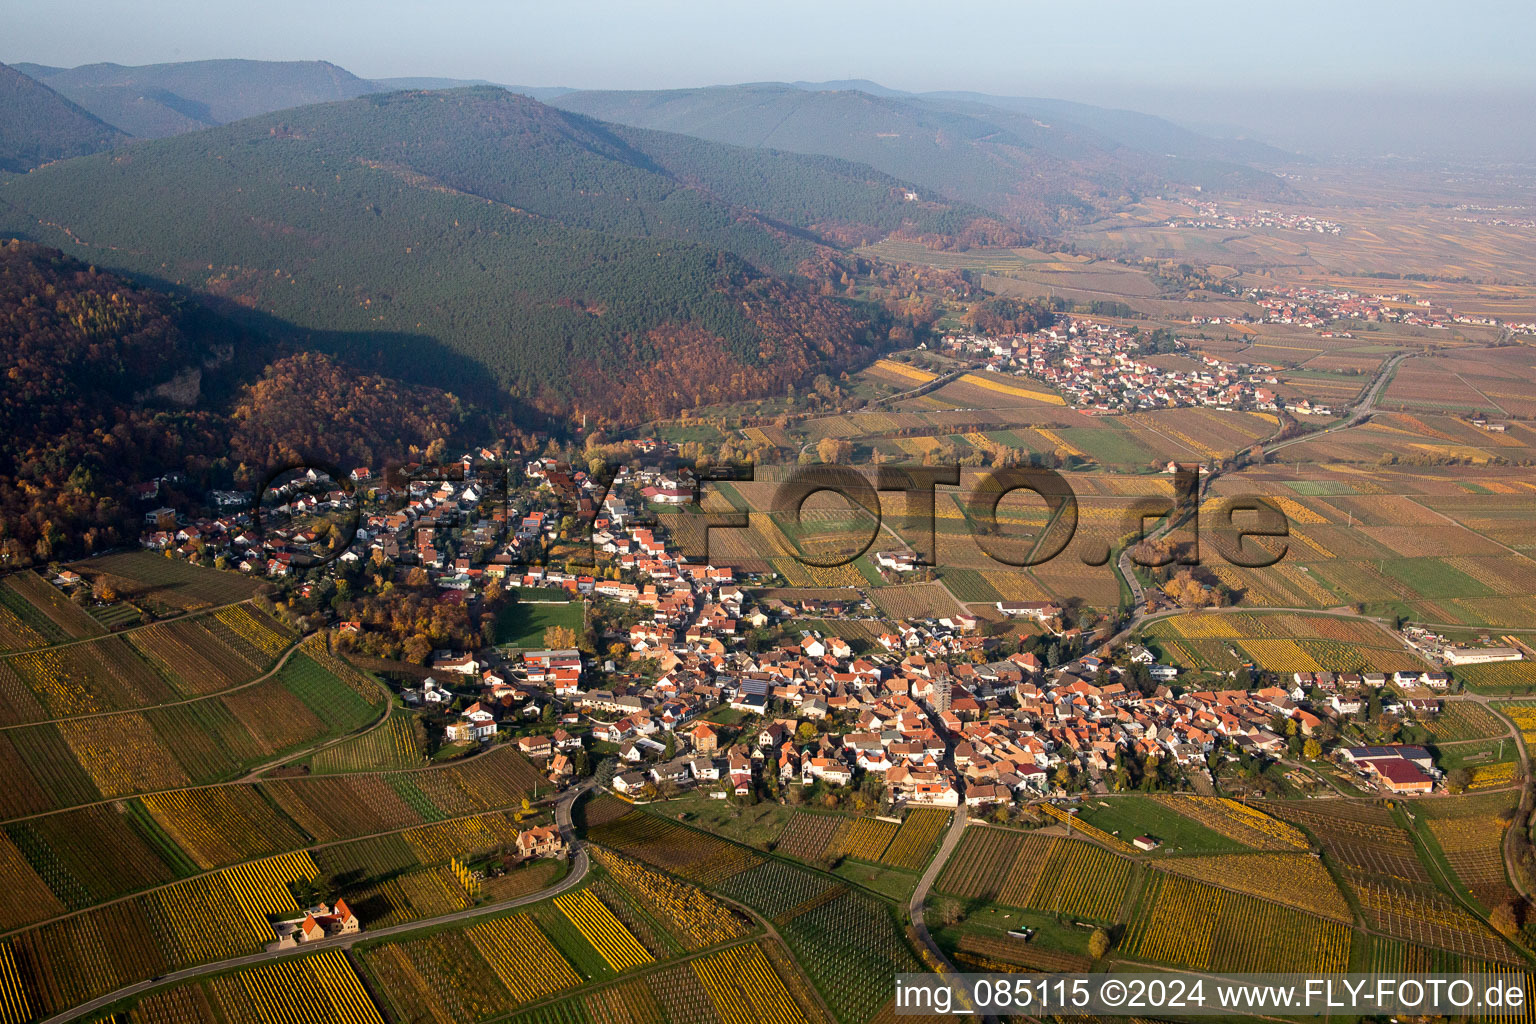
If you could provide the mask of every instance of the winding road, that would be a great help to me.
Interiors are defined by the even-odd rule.
[[[571,869],[564,878],[550,887],[512,899],[468,908],[448,914],[333,938],[280,950],[271,950],[194,966],[120,988],[44,1020],[39,1024],[59,1024],[85,1017],[112,1004],[162,987],[237,968],[256,965],[313,952],[335,949],[349,949],[358,943],[466,921],[545,900],[578,886],[583,882],[590,868],[588,852],[575,837],[572,810],[575,802],[593,783],[589,780],[564,792],[555,806],[555,823],[573,851]]]
[[[1399,364],[1412,354],[1404,352],[1396,354],[1384,362],[1358,402],[1346,417],[1323,429],[1283,440],[1262,442],[1260,447],[1265,456],[1293,444],[1314,440],[1324,435],[1358,426],[1370,416],[1381,393],[1394,375]],[[1129,623],[1107,641],[1106,646],[1123,640],[1140,627],[1144,620],[1173,612],[1148,613],[1145,609],[1145,591],[1132,566],[1131,548],[1122,550],[1115,564],[1118,572],[1132,596],[1131,617]],[[1180,523],[1170,515],[1146,539],[1154,539],[1172,531]],[[1202,474],[1198,495],[1202,499],[1221,471],[1217,470]]]

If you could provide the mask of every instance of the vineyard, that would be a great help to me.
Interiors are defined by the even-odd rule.
[[[296,653],[278,676],[227,694],[142,710],[106,712],[11,730],[0,738],[0,763],[18,770],[10,793],[0,796],[0,813],[7,817],[141,793],[180,788],[230,778],[272,755],[330,735],[355,729],[377,715],[384,692],[352,669],[318,651],[316,657]],[[79,679],[68,666],[107,640],[63,648],[74,661],[57,660],[56,685]],[[96,701],[83,682],[72,692],[88,705]],[[44,650],[35,656],[64,658],[60,650]],[[130,651],[129,655],[153,675],[153,669]],[[0,661],[0,689],[8,677]],[[176,695],[167,689],[160,698],[175,701]]]
[[[1189,796],[1158,796],[1159,800],[1172,810],[1232,840],[1257,849],[1280,850],[1306,850],[1311,845],[1302,831],[1263,812],[1226,798]]]
[[[936,883],[939,891],[962,897],[1113,922],[1126,895],[1132,875],[1133,863],[1087,843],[1053,837],[983,827],[969,829]]]
[[[1075,954],[1051,950],[1012,937],[966,934],[959,940],[956,960],[966,966],[988,972],[1000,967],[1005,970],[1018,967],[1050,972],[1087,972],[1093,963],[1089,958]]]
[[[555,897],[555,904],[614,971],[620,971],[654,961],[653,957],[634,937],[603,903],[588,889]]]
[[[596,849],[593,856],[651,914],[666,925],[686,949],[698,949],[747,934],[745,923],[730,909],[697,887],[680,883],[633,860],[603,849]]]
[[[367,948],[360,958],[375,991],[380,995],[393,1020],[436,1022],[440,1024],[460,1024],[505,1015],[525,1001],[523,983],[534,989],[558,990],[574,972],[548,941],[502,950],[493,932],[480,932],[473,941],[467,931],[440,931],[420,938],[407,939]],[[529,960],[522,963],[526,970],[513,975],[517,988],[509,986],[480,950],[479,942],[487,943],[498,957],[504,952],[516,956],[520,947],[529,954]],[[510,933],[513,939],[526,941],[536,934],[519,929]]]
[[[426,770],[350,776],[323,776],[262,782],[261,789],[277,806],[318,842],[329,842],[466,815],[514,807],[541,777],[529,762],[510,748],[498,748],[469,760]]]
[[[519,828],[508,812],[495,812],[471,817],[454,819],[407,830],[400,835],[422,865],[444,862],[453,857],[473,856],[515,842]]]
[[[824,857],[828,849],[836,844],[844,831],[849,827],[850,819],[839,816],[807,813],[800,810],[791,817],[778,837],[774,848],[776,852],[803,860],[813,861]]]
[[[1517,898],[1505,872],[1502,843],[1507,824],[1497,815],[1462,801],[1463,806],[1444,809],[1453,813],[1425,814],[1423,821],[1461,883],[1488,909]]]
[[[1159,872],[1151,875],[1120,947],[1127,956],[1203,970],[1226,972],[1260,971],[1309,973],[1346,971],[1351,947],[1351,931],[1346,925],[1309,915],[1295,909]]]
[[[698,831],[681,826],[642,811],[631,811],[621,817],[590,828],[589,837],[593,842],[613,848],[652,865],[705,885],[718,882],[761,862],[761,858],[747,849]]]
[[[1353,887],[1368,923],[1386,934],[1420,944],[1480,959],[1515,962],[1519,959],[1498,936],[1481,921],[1442,894],[1389,883],[1360,883]]]
[[[1336,616],[1292,614],[1180,614],[1154,622],[1146,634],[1157,639],[1193,668],[1225,670],[1236,667],[1236,660],[1248,660],[1260,668],[1280,673],[1328,671],[1394,671],[1398,669],[1422,669],[1425,664],[1373,623]],[[1230,585],[1245,591],[1245,602],[1281,604],[1298,603],[1295,596],[1278,595],[1274,602],[1258,600],[1257,583],[1270,578],[1224,568],[1217,573]],[[1292,588],[1303,591],[1301,603],[1323,605],[1336,603],[1338,599],[1304,575],[1285,577]],[[1234,660],[1228,650],[1238,651],[1243,657]]]
[[[580,984],[580,978],[528,916],[520,915],[478,924],[466,930],[465,934],[494,970],[498,978],[517,1002],[527,1002]]]
[[[948,824],[950,813],[942,810],[927,808],[919,808],[911,811],[880,858],[881,862],[894,867],[918,870],[927,862]]]
[[[310,763],[315,773],[340,773],[420,767],[428,762],[425,730],[418,716],[397,710],[381,727],[329,747],[316,754]]]
[[[1431,880],[1408,833],[1396,825],[1389,811],[1379,806],[1343,801],[1315,801],[1305,805],[1267,803],[1265,809],[1308,829],[1341,867],[1353,877],[1398,880],[1427,885]]]
[[[28,1004],[50,1015],[130,983],[194,964],[252,953],[276,938],[267,915],[298,913],[287,883],[319,874],[308,854],[289,854],[194,878],[18,933],[8,941]]]
[[[199,868],[207,869],[305,846],[305,838],[253,787],[223,786],[199,789],[187,789],[143,797],[140,801],[159,825],[192,859]]]
[[[184,560],[164,557],[148,552],[131,552],[90,559],[71,567],[91,579],[104,575],[113,583],[120,597],[142,603],[147,602],[178,610],[194,610],[212,605],[232,604],[251,598],[260,584],[237,573],[196,566]]]
[[[879,862],[899,829],[897,823],[870,818],[858,818],[853,820],[843,832],[828,844],[825,855],[831,857],[851,857],[872,862]]]
[[[1068,826],[1069,832],[1076,832],[1102,844],[1114,852],[1132,855],[1135,851],[1131,846],[1117,837],[1081,820],[1074,814],[1048,802],[1038,806],[1042,812]]]
[[[736,875],[717,887],[721,894],[751,907],[771,919],[787,919],[839,894],[848,887],[830,882],[825,876],[777,861],[770,861]]]
[[[358,978],[340,951],[328,951],[308,956],[286,959],[241,971],[209,984],[216,1004],[227,1020],[243,1022],[253,1017],[265,1024],[307,1024],[319,1020],[351,1024],[383,1024],[382,1018]]]
[[[895,922],[890,906],[857,892],[850,891],[790,919],[780,927],[800,966],[810,975],[833,1012],[843,1020],[865,1020],[890,998],[890,979],[894,973],[921,971],[921,967]]]
[[[693,967],[723,1024],[800,1024],[806,1019],[763,953],[756,945],[735,947],[692,962]]]
[[[1349,923],[1352,919],[1348,904],[1321,861],[1309,854],[1257,853],[1167,859],[1160,866],[1165,870],[1200,881],[1278,902],[1334,920]]]

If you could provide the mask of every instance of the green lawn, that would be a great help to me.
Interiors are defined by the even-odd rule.
[[[680,820],[684,823],[716,833],[724,837],[761,849],[778,836],[796,809],[768,801],[748,806],[735,805],[730,801],[709,798],[708,792],[716,787],[699,788],[657,807],[668,820]]]
[[[1243,852],[1247,847],[1180,815],[1149,797],[1137,795],[1086,798],[1078,807],[1081,819],[1128,842],[1141,835],[1150,835],[1163,841],[1154,855],[1208,853]]]
[[[1502,740],[1496,739],[1439,745],[1434,748],[1436,765],[1446,772],[1463,767],[1477,767],[1517,759],[1516,741],[1510,738]]]
[[[904,903],[909,899],[916,886],[919,877],[917,873],[845,858],[835,869],[833,873],[847,880]]]
[[[551,626],[566,626],[580,635],[584,627],[583,603],[577,601],[555,604],[530,604],[521,602],[507,606],[498,614],[495,630],[496,644],[527,648],[542,648],[544,632]]]
[[[1059,922],[1049,915],[990,904],[967,908],[968,912],[956,923],[937,931],[935,937],[944,948],[953,951],[964,934],[974,934],[995,937],[1017,930],[1034,929],[1036,933],[1030,943],[1046,949],[1062,951],[1087,956],[1088,941],[1093,930]]]

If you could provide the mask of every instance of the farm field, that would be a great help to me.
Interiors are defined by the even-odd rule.
[[[1507,878],[1501,844],[1508,823],[1504,816],[1516,798],[1507,794],[1489,794],[1478,796],[1467,795],[1457,800],[1414,808],[1415,824],[1431,836],[1434,844],[1462,885],[1484,907],[1490,909],[1515,899],[1517,895]]]
[[[719,882],[760,862],[761,858],[747,849],[696,830],[677,825],[651,814],[637,810],[589,829],[588,836],[595,842],[697,883],[707,885]]]
[[[1110,922],[1116,920],[1133,876],[1133,863],[1090,844],[1067,839],[997,828],[969,828],[935,884],[938,891],[963,898]]]
[[[950,813],[942,810],[927,808],[919,808],[910,811],[881,857],[881,862],[889,866],[911,870],[920,870],[932,854],[949,823]]]
[[[305,1024],[318,1018],[348,1024],[383,1024],[383,1019],[343,953],[334,950],[284,960],[200,982],[193,982],[158,991],[134,1002],[130,1011],[120,1017],[136,1024],[210,1024],[221,1019],[242,1024],[253,1019],[282,1024]]]
[[[1307,849],[1309,844],[1305,834],[1293,826],[1259,810],[1226,798],[1170,795],[1156,798],[1166,807],[1233,841],[1254,849],[1287,851]]]
[[[1429,665],[1373,623],[1337,616],[1310,616],[1286,613],[1210,613],[1179,614],[1155,621],[1143,631],[1176,663],[1194,669],[1227,671],[1245,662],[1284,675],[1296,672],[1426,670]]]
[[[1337,972],[1348,968],[1352,936],[1348,926],[1251,896],[1220,889],[1178,876],[1153,872],[1139,897],[1138,909],[1120,945],[1126,956],[1204,970],[1241,972],[1252,971]]]
[[[1379,805],[1340,801],[1311,801],[1305,804],[1267,801],[1261,808],[1273,816],[1305,829],[1347,875],[1350,883],[1394,880],[1429,886],[1431,878],[1420,858],[1411,835],[1398,824],[1389,810]]]
[[[1078,807],[1078,818],[1084,822],[1121,839],[1132,839],[1147,834],[1163,843],[1152,855],[1234,852],[1249,848],[1245,844],[1178,812],[1168,804],[1154,797],[1132,795],[1084,800]]]
[[[251,598],[260,584],[239,574],[200,567],[179,559],[168,558],[149,552],[131,552],[104,556],[74,563],[70,567],[92,582],[102,575],[111,581],[120,597],[173,610],[187,611],[210,606],[236,603]]]
[[[291,656],[278,675],[222,696],[211,696],[144,710],[88,714],[51,724],[23,726],[0,735],[0,747],[7,747],[24,776],[9,800],[0,797],[0,812],[7,816],[227,779],[262,761],[317,740],[356,729],[377,715],[385,697],[382,688],[312,642]],[[94,644],[64,649],[74,652]]]

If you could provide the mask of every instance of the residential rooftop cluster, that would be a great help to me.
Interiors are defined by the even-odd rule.
[[[1229,362],[1210,355],[1191,356],[1183,342],[1167,342],[1168,351],[1199,360],[1199,368],[1177,368],[1160,365],[1145,333],[1139,330],[1077,317],[1065,317],[1060,323],[1033,333],[995,337],[967,335],[947,336],[942,343],[947,350],[980,357],[996,372],[1029,376],[1054,386],[1074,407],[1094,414],[1193,406],[1274,408],[1275,397],[1254,375],[1274,372],[1270,365]]]

